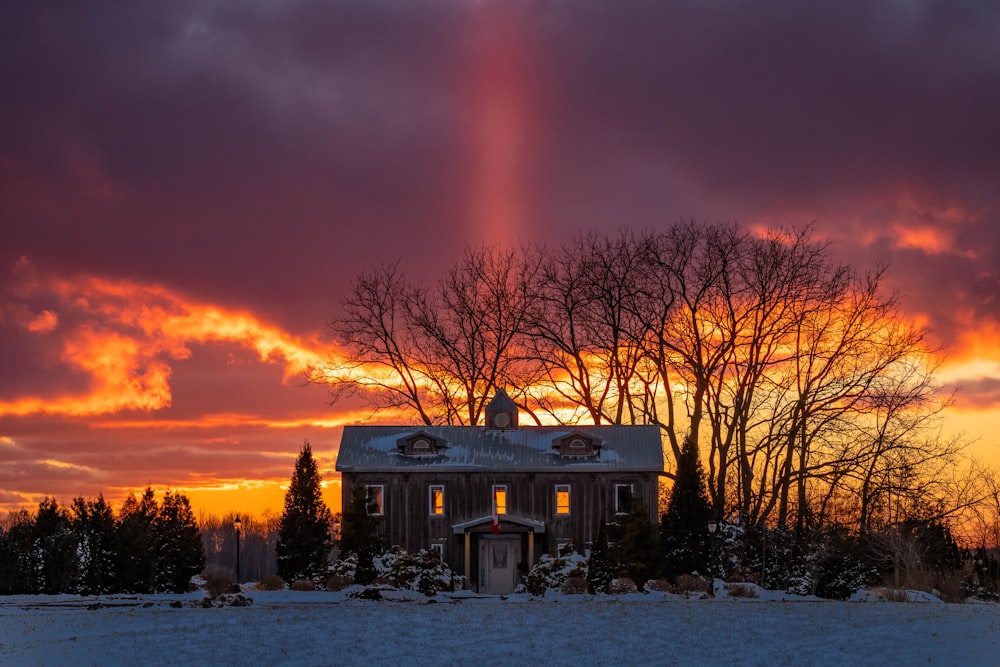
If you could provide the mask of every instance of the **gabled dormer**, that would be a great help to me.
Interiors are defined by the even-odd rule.
[[[570,458],[599,458],[603,443],[601,439],[586,433],[576,431],[553,439],[552,448],[558,456]]]
[[[419,431],[407,435],[397,440],[397,451],[400,455],[415,458],[428,458],[440,456],[448,446],[447,442],[424,431]]]
[[[518,409],[516,405],[503,388],[500,388],[485,409],[485,430],[516,430],[518,426]]]

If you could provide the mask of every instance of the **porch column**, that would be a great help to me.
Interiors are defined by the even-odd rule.
[[[534,532],[532,531],[528,533],[528,564],[529,570],[533,567],[534,563]]]
[[[464,567],[465,575],[471,586],[471,535],[469,532],[465,532],[464,537]]]

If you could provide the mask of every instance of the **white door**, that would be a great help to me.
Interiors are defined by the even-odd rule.
[[[493,594],[508,594],[514,591],[516,581],[517,561],[519,541],[507,539],[484,539],[480,544],[480,566],[481,592]]]

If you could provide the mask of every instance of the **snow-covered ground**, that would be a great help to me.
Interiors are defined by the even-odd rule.
[[[420,594],[386,593],[400,599],[379,602],[350,599],[346,593],[249,591],[254,603],[247,607],[202,608],[196,604],[204,594],[85,597],[70,596],[17,596],[0,598],[0,665],[299,665],[428,664],[662,665],[677,664],[750,665],[1000,665],[1000,605],[805,600],[762,591],[757,599],[690,599],[658,593],[608,597],[548,595],[540,600],[514,594],[506,599],[438,596],[431,605]]]

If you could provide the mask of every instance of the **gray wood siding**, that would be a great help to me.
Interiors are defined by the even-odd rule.
[[[507,514],[545,523],[545,534],[535,534],[534,557],[536,561],[542,553],[554,553],[558,542],[570,539],[581,553],[596,534],[601,519],[611,523],[615,518],[615,484],[634,484],[636,497],[644,504],[653,525],[658,521],[657,511],[658,475],[653,472],[579,472],[559,471],[540,473],[441,472],[416,470],[401,472],[343,472],[343,507],[350,503],[355,485],[382,485],[384,489],[384,516],[379,518],[379,536],[389,545],[400,545],[413,552],[429,548],[433,542],[443,542],[446,563],[458,574],[464,574],[464,535],[454,534],[453,525],[489,516],[492,512],[491,491],[493,484],[507,484]],[[431,485],[445,486],[445,516],[430,515],[429,493]],[[570,484],[570,515],[556,515],[556,484]],[[502,532],[527,532],[526,527],[504,526]],[[523,539],[522,558],[527,561],[527,540]],[[488,523],[484,528],[470,532],[489,533]]]

